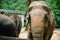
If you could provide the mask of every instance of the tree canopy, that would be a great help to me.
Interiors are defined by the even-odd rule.
[[[1,0],[1,4],[0,5],[1,5],[1,9],[8,9],[15,10],[26,11],[27,9],[27,0]]]

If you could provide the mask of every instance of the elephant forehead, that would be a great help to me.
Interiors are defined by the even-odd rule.
[[[42,1],[35,1],[31,3],[29,7],[31,7],[35,5],[38,6],[38,5],[43,6],[47,6],[46,2]]]
[[[43,10],[39,9],[35,9],[29,12],[31,13],[28,14],[33,15],[38,15],[44,17],[46,13],[47,14],[48,13]]]

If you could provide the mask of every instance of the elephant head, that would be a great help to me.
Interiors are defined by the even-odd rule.
[[[28,24],[30,23],[30,26],[33,37],[34,40],[36,39],[37,40],[37,39],[42,40],[49,40],[51,38],[55,25],[55,20],[54,15],[50,8],[47,6],[46,2],[42,1],[37,2],[39,1],[34,1],[36,2],[32,2],[29,7],[27,14]],[[49,28],[50,28],[50,29],[49,30]],[[39,37],[39,35],[40,35],[40,36]]]

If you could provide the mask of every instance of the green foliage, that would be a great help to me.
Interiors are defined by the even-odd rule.
[[[2,4],[0,5],[2,5],[1,9],[6,9],[17,10],[23,11],[27,11],[27,0],[2,0]]]
[[[55,13],[56,23],[57,23],[56,28],[60,28],[60,10],[55,10],[54,13]]]
[[[0,0],[0,7],[1,9],[2,0]]]
[[[60,0],[57,1],[58,8],[60,11]]]

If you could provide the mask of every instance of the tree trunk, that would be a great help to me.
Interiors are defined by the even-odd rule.
[[[28,6],[29,6],[32,0],[28,0]]]
[[[35,1],[46,1],[44,0],[32,0]]]

